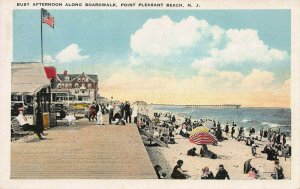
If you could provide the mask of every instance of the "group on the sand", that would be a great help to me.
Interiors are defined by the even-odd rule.
[[[128,102],[117,105],[116,103],[104,105],[103,103],[99,103],[93,102],[86,111],[86,116],[89,120],[89,121],[93,120],[92,121],[96,120],[98,125],[104,125],[103,120],[103,115],[107,113],[108,113],[109,119],[109,124],[124,125],[127,123],[131,123],[132,108],[130,107],[130,103]]]
[[[178,124],[176,116],[169,113],[162,114],[160,113],[154,113],[154,123],[158,126],[153,128],[154,136],[159,138],[166,143],[170,144],[175,144],[175,135],[179,134],[182,138],[189,138],[190,132],[197,127],[206,126],[208,121],[213,124],[209,127],[209,132],[215,136],[218,142],[221,142],[225,140],[233,139],[237,141],[244,141],[246,145],[251,148],[251,152],[254,157],[262,157],[256,150],[260,144],[255,141],[262,141],[263,137],[269,142],[261,153],[265,153],[267,160],[273,160],[275,165],[274,172],[271,176],[275,179],[284,179],[283,169],[279,164],[278,156],[287,157],[291,157],[291,147],[286,142],[286,134],[279,131],[274,131],[270,129],[267,130],[262,128],[256,132],[254,127],[249,128],[249,135],[246,136],[244,126],[237,127],[237,124],[233,121],[231,126],[227,123],[222,128],[220,122],[211,119],[192,121],[191,117],[186,117],[181,124]],[[223,165],[220,165],[218,173],[215,175],[206,167],[202,169],[203,173],[200,179],[222,179],[229,178],[228,172],[225,170]],[[216,159],[218,155],[208,149],[206,144],[202,145],[198,155],[195,147],[187,151],[187,156],[194,156]],[[179,160],[173,170],[170,178],[179,179],[184,179],[189,178],[187,171],[182,169],[183,161]],[[256,179],[259,178],[260,173],[258,172],[261,170],[251,166],[246,172],[243,172],[249,176]],[[157,174],[161,178],[165,178],[165,171],[163,177],[159,172],[163,170],[159,167]],[[144,126],[150,125],[151,120],[147,117],[146,119],[148,123]]]
[[[209,169],[208,167],[204,167],[202,170],[202,174],[200,178],[201,179],[230,179],[228,172],[227,172],[222,164],[220,164],[219,167],[218,171],[214,177],[214,175]],[[178,160],[177,163],[173,169],[171,176],[171,178],[176,179],[186,179],[190,177],[189,173],[188,175],[188,170],[186,170],[182,169],[183,163],[183,161],[182,160]]]

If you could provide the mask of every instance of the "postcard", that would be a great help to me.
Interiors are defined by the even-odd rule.
[[[88,188],[150,188],[154,187],[197,188],[208,185],[212,188],[268,188],[300,188],[299,146],[300,125],[299,108],[300,74],[299,57],[300,23],[299,2],[255,1],[105,1],[26,1],[5,1],[0,3],[1,55],[1,138],[2,163],[0,188]]]

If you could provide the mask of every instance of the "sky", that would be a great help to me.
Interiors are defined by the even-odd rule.
[[[47,9],[55,19],[54,29],[43,23],[44,64],[51,66],[55,66],[59,74],[66,70],[70,73],[77,73],[98,74],[100,93],[104,97],[131,101],[142,100],[148,103],[183,104],[240,104],[244,106],[267,107],[290,107],[291,47],[291,15],[289,10],[57,10]],[[41,35],[40,10],[14,10],[13,17],[13,62],[41,61]]]

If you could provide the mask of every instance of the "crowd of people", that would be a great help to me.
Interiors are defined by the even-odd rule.
[[[202,170],[202,173],[200,178],[198,179],[212,179],[225,180],[226,178],[230,181],[230,177],[227,171],[225,170],[224,165],[220,164],[218,170],[218,171],[214,177],[214,175],[209,169],[208,167],[204,167]],[[176,179],[186,179],[190,177],[189,173],[188,175],[188,170],[183,169],[182,167],[184,162],[182,161],[184,160],[178,160],[176,165],[175,165],[171,174],[171,178]]]
[[[262,154],[265,153],[268,160],[274,161],[275,166],[273,175],[272,173],[272,178],[277,179],[284,179],[283,169],[279,164],[278,156],[287,157],[291,157],[291,147],[286,142],[286,133],[280,133],[280,130],[276,131],[262,128],[257,131],[252,127],[246,129],[242,126],[238,127],[234,121],[230,127],[228,122],[222,127],[219,121],[208,119],[204,120],[202,119],[193,121],[190,116],[183,119],[181,123],[177,122],[178,118],[174,115],[170,113],[155,113],[153,121],[155,123],[154,132],[154,136],[165,142],[175,144],[175,135],[179,135],[183,138],[189,138],[190,132],[197,127],[205,126],[207,122],[211,122],[213,124],[209,128],[209,132],[213,134],[219,142],[226,140],[233,139],[238,142],[244,141],[246,145],[250,147],[252,156],[255,158],[259,157],[262,158]],[[209,169],[207,166],[202,169],[202,174],[201,179],[230,179],[228,172],[225,170],[223,165],[220,165],[218,171],[215,176]],[[206,145],[202,145],[198,154],[195,146],[187,151],[187,156],[191,156],[204,157],[213,159],[217,159],[218,155],[208,149]],[[183,179],[190,178],[186,170],[182,169],[183,161],[179,160],[173,170],[170,178],[179,179]],[[259,179],[259,170],[251,166],[245,173],[250,177],[255,179]],[[263,137],[268,143],[261,153],[257,152],[258,144],[261,145],[258,141],[262,141]],[[148,125],[152,121],[148,117]],[[160,176],[160,178],[164,178],[167,176]],[[248,131],[246,136],[246,130]]]
[[[85,110],[86,112],[85,116],[90,120],[88,121],[92,121],[96,120],[98,125],[104,125],[103,118],[103,114],[108,114],[109,118],[109,124],[124,125],[127,123],[131,123],[131,119],[133,110],[130,106],[130,104],[127,100],[127,102],[119,104],[113,103],[107,104],[94,102]]]

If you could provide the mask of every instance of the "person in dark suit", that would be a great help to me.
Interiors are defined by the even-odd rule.
[[[127,122],[131,123],[131,117],[130,113],[131,113],[130,109],[130,105],[127,101],[124,107],[125,115],[126,124],[127,123],[129,123]]]
[[[227,178],[229,181],[230,179],[228,172],[225,170],[223,165],[221,165],[223,164],[219,165],[219,170],[216,175],[215,178],[216,179],[221,179],[225,180]]]

